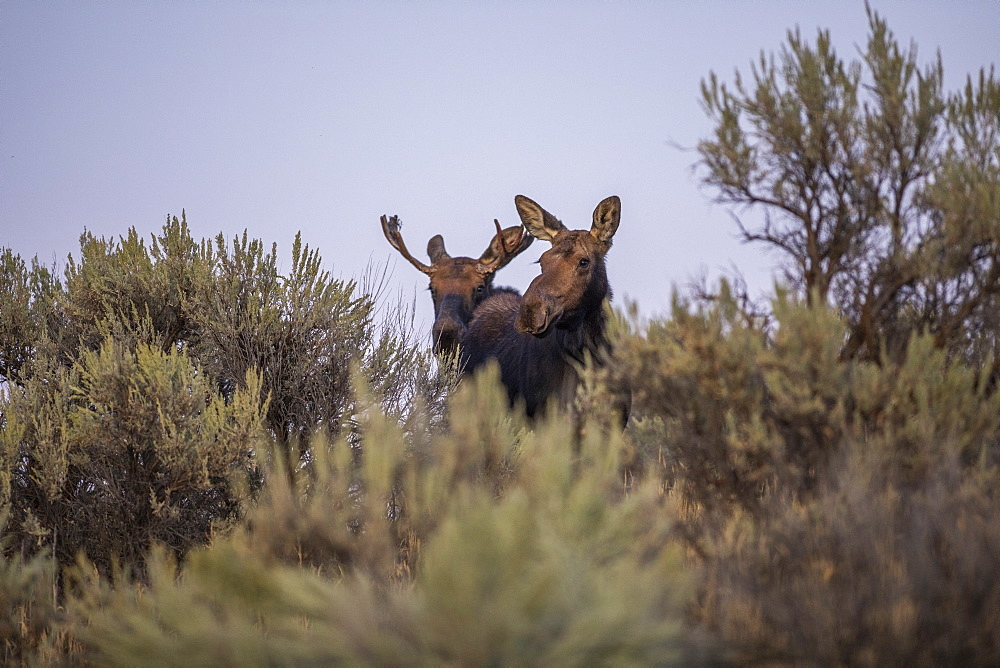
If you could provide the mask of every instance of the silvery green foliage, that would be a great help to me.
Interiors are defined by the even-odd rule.
[[[845,317],[850,328],[840,354],[875,359],[883,348],[898,353],[905,349],[910,332],[929,331],[938,346],[974,363],[985,363],[997,340],[1000,284],[1000,87],[992,69],[970,76],[963,90],[945,92],[941,54],[921,68],[915,45],[901,46],[881,16],[869,9],[870,37],[859,58],[845,62],[835,51],[829,32],[821,30],[813,44],[793,30],[778,55],[764,54],[729,85],[713,74],[702,83],[702,106],[715,125],[714,135],[698,143],[702,180],[719,202],[735,206],[742,239],[773,249],[782,261],[788,285],[808,301],[831,305]],[[995,355],[990,372],[997,373]]]

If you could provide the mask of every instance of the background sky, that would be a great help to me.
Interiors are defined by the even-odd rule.
[[[147,238],[183,208],[195,238],[248,234],[278,245],[285,266],[297,230],[336,277],[360,277],[369,266],[388,266],[386,304],[417,302],[416,324],[426,333],[433,316],[424,278],[389,247],[380,230],[379,215],[398,214],[410,252],[424,259],[427,239],[441,232],[451,255],[479,256],[489,242],[495,217],[505,226],[518,224],[513,195],[526,194],[573,228],[588,228],[595,204],[612,193],[622,198],[622,222],[607,261],[618,304],[627,296],[648,316],[668,312],[672,288],[739,267],[755,295],[770,291],[775,257],[738,242],[728,208],[710,203],[714,192],[699,185],[694,146],[712,130],[699,104],[699,82],[713,70],[728,82],[763,51],[777,52],[795,25],[812,41],[818,28],[828,28],[840,55],[853,60],[867,36],[864,2],[666,2],[234,2],[46,2],[6,0],[0,5],[0,245],[61,268],[85,228],[99,236],[117,237],[133,226]],[[922,64],[942,52],[948,91],[963,85],[966,75],[1000,60],[1000,1],[890,2],[872,2],[904,45],[914,39]],[[539,270],[533,262],[549,244],[538,242],[498,275],[497,283],[524,289]]]

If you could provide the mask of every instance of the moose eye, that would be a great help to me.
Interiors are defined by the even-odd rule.
[[[476,290],[477,294],[481,294],[484,293],[485,289],[485,286],[481,285],[476,288]]]
[[[590,259],[585,257],[585,258],[580,259],[578,266],[581,268],[585,268],[589,266],[590,262]]]

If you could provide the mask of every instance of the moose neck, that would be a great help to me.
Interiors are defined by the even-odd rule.
[[[583,363],[588,353],[593,363],[603,367],[610,347],[606,334],[607,317],[603,305],[604,299],[611,296],[610,289],[604,289],[600,295],[595,295],[579,322],[567,328],[556,327],[553,337],[563,356],[569,360]]]

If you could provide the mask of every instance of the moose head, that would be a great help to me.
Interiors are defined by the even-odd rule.
[[[499,222],[495,220],[496,234],[488,247],[478,259],[450,256],[446,250],[442,235],[436,235],[428,241],[427,251],[431,264],[425,264],[414,257],[407,249],[403,240],[398,217],[381,216],[381,225],[386,238],[393,247],[416,268],[429,277],[434,308],[435,320],[432,330],[433,348],[436,354],[453,354],[477,306],[492,293],[494,274],[527,248],[533,242],[533,237],[524,233],[524,228],[520,225],[501,229]]]
[[[571,329],[581,326],[585,319],[601,312],[603,300],[611,295],[604,258],[612,244],[612,239],[619,225],[621,209],[620,199],[616,196],[607,197],[594,210],[591,230],[569,230],[560,221],[529,198],[519,195],[515,199],[515,205],[523,223],[533,237],[552,243],[552,247],[541,255],[540,262],[542,273],[533,280],[524,294],[515,325],[516,331],[544,338],[554,329]]]

